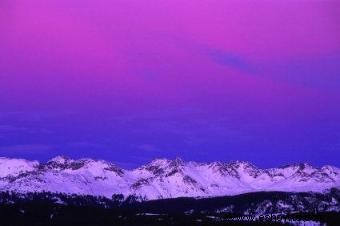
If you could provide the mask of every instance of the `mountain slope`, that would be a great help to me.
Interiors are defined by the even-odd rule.
[[[150,199],[184,197],[204,197],[230,195],[260,191],[307,191],[322,192],[333,187],[340,187],[340,169],[332,166],[325,166],[321,168],[316,168],[307,164],[299,164],[269,169],[260,169],[249,163],[239,161],[227,163],[218,162],[208,163],[186,162],[180,159],[171,160],[165,159],[157,159],[147,164],[133,170],[124,170],[111,163],[101,160],[85,159],[75,160],[59,156],[45,163],[16,159],[0,158],[0,190],[4,191],[31,192],[39,192],[44,191],[83,194],[111,197],[113,194],[134,195],[140,196]]]

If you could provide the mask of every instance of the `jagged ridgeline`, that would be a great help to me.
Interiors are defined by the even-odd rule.
[[[131,170],[122,169],[112,163],[101,160],[85,159],[75,160],[59,156],[45,163],[20,159],[0,158],[0,191],[15,191],[20,193],[48,191],[83,195],[104,196],[110,199],[113,194],[122,194],[126,197],[131,195],[140,196],[148,200],[181,197],[211,197],[242,194],[249,192],[265,191],[312,192],[326,192],[331,188],[340,186],[340,169],[333,166],[326,166],[317,168],[305,163],[289,165],[281,167],[268,169],[260,169],[248,162],[235,161],[227,163],[219,162],[206,163],[186,162],[180,159],[171,160],[165,159],[157,159],[147,164]]]
[[[12,192],[0,192],[0,211],[1,225],[121,225],[236,225],[288,225],[291,222],[257,221],[228,220],[232,217],[247,216],[255,216],[273,214],[283,214],[300,220],[301,225],[307,221],[313,225],[323,224],[330,225],[336,225],[340,219],[339,211],[340,190],[332,189],[325,194],[317,193],[263,192],[249,193],[240,195],[210,198],[183,198],[143,201],[140,197],[134,196],[125,197],[119,193],[114,195],[110,198],[81,195],[45,192],[24,194]]]

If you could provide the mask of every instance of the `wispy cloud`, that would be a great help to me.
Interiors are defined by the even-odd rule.
[[[254,66],[247,61],[247,59],[235,53],[223,51],[222,50],[210,49],[211,50],[207,50],[207,53],[210,58],[215,62],[221,65],[228,67],[237,69],[242,71],[251,73],[255,71]]]
[[[227,50],[223,49],[213,48],[201,43],[196,43],[191,41],[179,40],[179,44],[182,48],[200,55],[203,56],[207,56],[211,61],[215,63],[223,66],[227,68],[235,69],[243,72],[252,73],[256,73],[256,65],[251,62],[249,58],[246,56],[232,50]]]

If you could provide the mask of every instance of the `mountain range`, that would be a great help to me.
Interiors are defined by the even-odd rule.
[[[140,196],[148,200],[183,197],[211,197],[242,194],[250,192],[269,191],[302,192],[325,192],[334,187],[340,188],[340,169],[333,166],[314,167],[306,163],[296,164],[275,168],[261,169],[248,162],[236,161],[227,163],[221,162],[202,163],[194,162],[186,162],[178,158],[173,160],[165,159],[157,159],[147,164],[131,170],[122,169],[114,164],[103,160],[83,159],[75,160],[60,155],[44,163],[22,159],[0,158],[0,191],[13,191],[21,193],[49,191],[50,192],[112,197],[113,194],[122,194],[126,197],[130,195]]]

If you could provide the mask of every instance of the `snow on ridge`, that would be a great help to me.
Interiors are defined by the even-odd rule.
[[[49,160],[48,162],[53,162],[57,163],[64,164],[70,161],[75,161],[71,159],[70,158],[65,156],[60,155],[58,156],[57,156]]]
[[[9,176],[16,176],[22,173],[33,171],[38,167],[39,163],[38,161],[30,161],[23,159],[17,159],[2,157],[0,157],[0,178],[6,177]]]
[[[30,161],[19,159],[0,158],[0,190],[13,190],[22,192],[35,191],[47,191],[109,196],[118,193],[126,195],[135,194],[151,199],[179,197],[201,197],[229,195],[258,191],[314,191],[321,192],[332,187],[340,187],[340,169],[332,166],[325,166],[321,168],[315,168],[307,164],[296,164],[283,167],[267,169],[261,169],[248,162],[243,161],[200,163],[191,161],[186,162],[179,158],[173,160],[165,159],[156,159],[147,164],[132,170],[125,170],[112,163],[102,160],[96,160],[85,158],[76,160],[63,156],[58,156],[40,165],[38,161]]]

